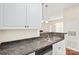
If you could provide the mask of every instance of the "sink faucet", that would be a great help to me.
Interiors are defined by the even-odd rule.
[[[49,35],[48,36],[47,41],[52,42]]]

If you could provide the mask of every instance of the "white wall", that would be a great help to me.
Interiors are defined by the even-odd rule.
[[[79,51],[79,5],[76,5],[72,7],[64,10],[64,31],[66,32],[73,31],[71,32],[76,32],[76,36],[68,36],[68,33],[65,38],[66,40],[66,47],[69,48],[73,49],[74,50]]]
[[[25,30],[27,29],[23,30],[0,30],[0,42],[4,42],[9,41],[18,40],[26,38],[35,37],[39,36],[39,30],[33,29]]]

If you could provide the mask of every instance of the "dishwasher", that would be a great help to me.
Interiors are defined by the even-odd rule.
[[[36,55],[52,55],[52,45],[48,46],[47,46],[43,48],[36,51],[35,54]]]

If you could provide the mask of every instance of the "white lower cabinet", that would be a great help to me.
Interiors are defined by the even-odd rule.
[[[53,50],[52,51],[53,55],[65,55],[65,40],[63,40],[57,43],[53,44]]]

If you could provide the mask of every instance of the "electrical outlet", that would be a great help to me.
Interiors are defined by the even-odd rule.
[[[76,32],[72,31],[69,31],[68,34],[68,36],[76,36]]]

